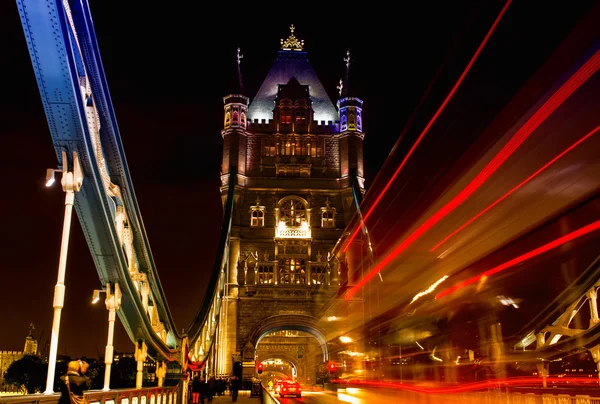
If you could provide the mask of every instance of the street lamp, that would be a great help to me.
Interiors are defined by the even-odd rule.
[[[46,174],[46,186],[52,185],[54,181],[54,176],[55,172],[63,172],[61,182],[63,191],[66,193],[65,202],[65,210],[59,262],[57,280],[54,291],[53,307],[54,311],[48,365],[48,371],[45,394],[54,394],[54,382],[59,333],[60,327],[61,312],[64,305],[65,289],[64,279],[65,281],[66,264],[71,222],[73,204],[75,195],[80,189],[84,178],[77,153],[73,151],[72,171],[68,171],[67,151],[62,151],[62,169],[47,169]]]
[[[105,374],[103,391],[111,390],[109,386],[110,382],[111,365],[113,360],[113,353],[114,349],[113,345],[114,333],[114,325],[116,317],[116,311],[119,310],[121,303],[121,296],[122,296],[119,285],[115,281],[114,286],[114,292],[111,293],[111,284],[107,282],[105,290],[94,290],[93,295],[92,303],[96,303],[99,299],[100,293],[106,293],[106,298],[105,302],[108,312],[109,310],[108,325],[108,335],[105,353]]]

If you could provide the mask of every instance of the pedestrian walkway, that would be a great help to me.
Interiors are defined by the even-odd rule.
[[[241,404],[260,404],[260,396],[250,397],[250,390],[240,390],[238,396],[236,403]],[[232,399],[228,391],[222,396],[218,396],[218,395],[213,398],[213,404],[220,403],[224,403],[226,402],[231,403]]]

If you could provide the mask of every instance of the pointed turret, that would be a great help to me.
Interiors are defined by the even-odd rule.
[[[363,138],[364,139],[362,116],[362,109],[363,101],[356,97],[351,96],[349,83],[350,73],[350,51],[348,50],[344,59],[345,65],[345,76],[338,87],[340,98],[337,103],[339,113],[340,131],[340,147],[342,171],[342,176],[349,176],[354,187],[360,188],[361,192],[355,189],[357,200],[360,202],[364,188]]]
[[[273,103],[278,94],[279,85],[286,83],[293,77],[302,85],[309,86],[314,122],[319,123],[335,122],[337,118],[337,111],[334,104],[328,95],[307,57],[307,53],[304,49],[304,41],[296,38],[294,34],[294,25],[290,27],[291,34],[286,40],[280,39],[281,46],[276,59],[249,107],[248,117],[253,122],[267,121],[274,119],[273,112],[274,107]]]
[[[23,353],[26,355],[37,355],[38,341],[34,338],[33,331],[35,328],[32,322],[29,327],[29,334],[26,338],[24,349]]]
[[[224,143],[224,147],[222,165],[222,175],[226,176],[231,171],[229,167],[236,167],[237,172],[244,174],[245,158],[247,120],[249,98],[244,93],[244,89],[243,80],[241,72],[241,60],[243,56],[237,47],[236,62],[236,77],[233,81],[230,93],[223,98],[224,106],[224,124],[222,132]]]

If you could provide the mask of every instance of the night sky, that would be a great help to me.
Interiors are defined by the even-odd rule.
[[[249,9],[250,3],[217,5],[213,11],[183,2],[147,4],[138,9],[132,2],[91,1],[92,15],[129,169],[159,275],[175,323],[180,330],[187,328],[201,304],[214,259],[221,222],[220,182],[222,101],[232,79],[237,46],[241,48],[243,74],[248,95],[253,96],[276,57],[280,39],[288,38],[290,24],[296,25],[295,37],[304,40],[308,57],[333,100],[337,94],[336,85],[344,73],[346,49],[351,51],[350,93],[364,99],[365,159],[367,189],[425,93],[431,107],[447,92],[505,2],[417,2],[408,7],[398,2],[398,11],[367,5],[330,10],[296,2],[263,10]],[[3,39],[0,135],[3,148],[0,171],[5,183],[0,198],[2,233],[0,269],[2,276],[2,309],[0,313],[0,350],[22,350],[30,323],[34,323],[41,350],[50,340],[53,290],[56,280],[64,207],[64,193],[59,186],[44,188],[45,168],[56,167],[57,163],[15,1],[4,1],[0,3],[0,34]],[[66,277],[66,302],[62,313],[59,354],[96,357],[105,351],[108,314],[102,302],[91,306],[92,290],[102,288],[77,218],[73,217]],[[515,43],[515,52],[543,52],[538,39],[568,28],[589,2],[582,2],[578,9],[549,9],[546,1],[526,9],[512,5],[499,28],[498,37]],[[133,352],[133,347],[117,319],[115,349],[120,352]],[[409,131],[403,141],[409,144],[420,128]]]

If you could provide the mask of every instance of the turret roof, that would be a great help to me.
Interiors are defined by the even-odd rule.
[[[277,96],[279,85],[288,83],[292,77],[296,78],[301,85],[308,85],[314,113],[314,120],[319,121],[330,121],[335,122],[338,118],[337,110],[319,79],[307,57],[307,53],[303,49],[303,41],[298,41],[293,35],[293,25],[292,34],[288,40],[281,42],[282,49],[278,51],[278,55],[269,72],[249,106],[248,115],[249,120],[262,119],[268,120],[273,118],[274,101]]]

